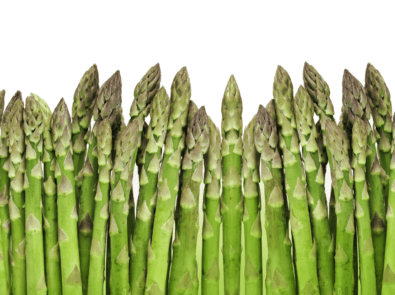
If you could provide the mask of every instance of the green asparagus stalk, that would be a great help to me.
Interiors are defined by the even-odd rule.
[[[49,295],[62,293],[60,259],[58,239],[58,221],[57,198],[57,190],[55,174],[55,156],[54,147],[52,141],[50,121],[48,120],[43,133],[44,147],[42,159],[44,168],[44,182],[43,187],[44,191],[43,198],[44,239],[45,245],[44,249],[45,265],[48,293]]]
[[[86,147],[88,138],[87,133],[89,129],[93,111],[99,88],[99,77],[97,67],[95,64],[85,72],[78,85],[75,91],[72,109],[72,131],[73,153],[73,159],[75,176],[77,176],[84,166],[86,153]],[[79,194],[77,194],[77,198],[79,199]]]
[[[245,129],[243,139],[243,155],[242,174],[244,182],[244,208],[243,217],[245,240],[245,294],[262,294],[262,288],[263,284],[262,275],[262,236],[260,208],[261,206],[260,202],[259,173],[259,156],[254,143],[254,129],[256,121],[256,115],[253,118]]]
[[[25,211],[24,207],[25,203],[24,184],[25,162],[25,135],[23,129],[23,113],[24,105],[21,98],[21,93],[18,91],[15,95],[16,99],[11,109],[8,125],[9,143],[9,155],[8,170],[10,182],[9,212],[11,223],[11,245],[12,287],[11,294],[26,294],[26,263],[25,248],[26,244],[25,235]]]
[[[355,216],[357,220],[359,257],[361,286],[361,294],[375,294],[376,290],[376,282],[374,256],[372,234],[370,224],[369,201],[369,197],[365,175],[366,163],[367,133],[367,129],[364,122],[359,118],[355,120],[352,131],[352,147],[354,155],[353,164],[354,177],[355,195]]]
[[[365,77],[365,82],[366,94],[371,108],[374,125],[379,135],[378,146],[378,150],[380,163],[386,174],[389,175],[390,171],[391,154],[392,130],[392,119],[391,121],[392,109],[391,98],[389,90],[383,78],[378,70],[374,66],[369,63],[366,70]],[[386,185],[384,189],[385,203],[385,207],[387,205],[388,191],[388,185]]]
[[[181,155],[184,148],[184,144],[185,138],[184,129],[187,123],[188,110],[191,91],[189,76],[186,68],[184,66],[176,75],[173,81],[171,89],[171,107],[165,143],[163,162],[159,174],[155,216],[153,224],[152,236],[151,241],[148,246],[147,271],[145,295],[165,294],[167,283],[168,259],[170,243],[173,230],[175,201],[179,188],[179,175],[181,164]]]
[[[3,244],[2,237],[0,234],[0,292],[3,294],[9,294],[9,288],[7,280],[7,276],[5,270],[4,258],[3,249]]]
[[[177,294],[197,294],[199,285],[197,270],[196,252],[199,217],[199,212],[198,207],[199,201],[200,185],[204,179],[204,158],[209,146],[209,131],[208,120],[204,106],[194,115],[188,127],[186,138],[186,142],[187,150],[183,159],[182,170],[182,181],[181,194],[177,211],[175,239],[173,243],[173,257],[171,266],[169,283],[168,294],[172,295]]]
[[[52,139],[54,145],[56,161],[55,164],[55,174],[57,186],[58,230],[58,237],[60,253],[62,281],[62,290],[64,295],[73,294],[82,294],[78,240],[77,222],[78,220],[77,207],[75,193],[74,170],[72,155],[72,138],[71,119],[64,99],[62,99],[54,111],[51,119]]]
[[[221,136],[218,129],[209,117],[208,117],[209,127],[210,145],[205,157],[205,176],[204,205],[203,234],[202,273],[202,295],[218,295],[220,291],[219,278],[220,273],[219,266],[220,224],[221,226],[220,201],[221,177],[222,173],[221,168]]]
[[[104,294],[103,284],[104,282],[105,262],[106,240],[107,221],[109,216],[108,212],[109,208],[110,178],[110,174],[112,166],[111,156],[112,148],[112,125],[114,121],[111,122],[109,118],[105,118],[97,124],[98,130],[96,134],[97,142],[97,156],[99,168],[98,173],[99,174],[97,188],[95,198],[94,223],[93,227],[92,242],[90,257],[90,263],[88,283],[88,294]]]
[[[353,294],[355,281],[357,279],[354,275],[353,263],[354,239],[355,230],[354,223],[354,210],[352,186],[353,182],[348,152],[349,142],[345,133],[335,123],[330,120],[325,120],[326,128],[325,139],[327,143],[328,154],[332,156],[329,160],[331,169],[332,179],[332,184],[334,191],[336,202],[335,207],[336,209],[337,219],[335,261],[335,284],[334,289],[337,294]]]
[[[386,226],[385,211],[385,193],[383,187],[388,180],[385,172],[379,162],[375,145],[377,133],[373,131],[369,121],[371,111],[365,89],[362,85],[352,74],[345,70],[343,80],[343,111],[342,115],[343,123],[350,136],[353,125],[357,117],[361,119],[365,122],[368,134],[367,140],[366,175],[369,195],[371,224],[372,229],[376,276],[377,294],[381,294],[381,289],[383,276],[384,266],[385,239],[386,235],[385,230]]]
[[[142,156],[144,159],[141,166],[140,179],[140,188],[137,207],[136,221],[134,231],[133,238],[134,251],[132,251],[130,269],[131,281],[131,293],[138,295],[144,294],[146,274],[147,270],[147,249],[149,241],[151,237],[156,198],[156,192],[158,180],[158,175],[164,142],[166,135],[167,128],[170,109],[170,102],[164,86],[158,92],[152,102],[150,113],[151,120],[145,137],[146,143],[146,147]]]
[[[26,261],[27,283],[27,294],[47,294],[47,288],[45,275],[44,256],[44,247],[42,211],[42,183],[43,173],[42,169],[43,137],[43,133],[48,127],[50,123],[51,112],[46,102],[36,95],[32,93],[26,100],[26,107],[24,111],[24,131],[26,139],[26,165],[25,192],[26,196],[25,201],[26,244]]]
[[[265,225],[267,237],[268,251],[266,286],[266,294],[296,294],[296,287],[293,268],[293,261],[291,253],[291,242],[289,238],[288,219],[283,190],[282,161],[279,153],[277,127],[275,121],[267,110],[261,105],[256,118],[256,124],[254,128],[255,138],[255,145],[260,156],[261,166],[261,172],[260,179],[264,183],[265,205],[265,214],[266,218]]]
[[[295,96],[294,110],[298,134],[302,149],[302,154],[306,172],[308,199],[308,203],[310,211],[310,217],[312,225],[313,234],[317,247],[317,262],[319,277],[320,294],[332,294],[334,282],[334,252],[326,202],[324,171],[320,158],[322,149],[320,150],[318,144],[316,127],[314,123],[314,116],[313,103],[308,93],[303,86],[300,86]]]
[[[112,124],[112,135],[114,139],[116,131],[121,124],[122,120],[121,95],[122,85],[120,73],[118,70],[105,82],[99,90],[97,101],[93,110],[93,117],[96,122],[93,127],[91,132],[87,131],[89,145],[87,158],[84,166],[77,178],[81,183],[81,196],[79,206],[78,220],[79,238],[79,244],[81,264],[81,277],[83,289],[83,294],[87,294],[88,288],[88,283],[90,264],[90,258],[94,216],[96,186],[98,182],[97,135],[98,131],[98,124],[107,117]]]
[[[241,253],[241,222],[243,210],[241,171],[242,161],[242,101],[237,83],[233,75],[229,79],[223,98],[222,105],[222,147],[221,151],[222,157],[222,162],[223,184],[221,211],[223,219],[223,246],[224,272],[225,294],[238,294],[240,291],[240,275]]]
[[[382,287],[382,295],[390,295],[395,293],[395,256],[393,250],[395,246],[395,220],[393,210],[392,208],[395,208],[395,114],[394,114],[392,126],[392,133],[391,150],[392,154],[390,166],[390,176],[389,183],[390,187],[388,199],[387,213],[386,216],[387,226],[386,247],[384,265],[384,269]]]
[[[285,185],[287,193],[290,210],[290,219],[295,251],[296,260],[297,284],[299,293],[304,294],[312,294],[319,291],[319,287],[317,274],[316,241],[312,240],[311,224],[309,216],[307,197],[305,172],[301,160],[298,137],[297,137],[294,111],[293,92],[293,86],[290,78],[288,74],[283,68],[279,66],[276,72],[273,88],[273,92],[277,116],[277,123],[279,126],[280,146],[284,157],[285,179]]]

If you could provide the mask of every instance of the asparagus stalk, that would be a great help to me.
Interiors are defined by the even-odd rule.
[[[225,294],[235,294],[240,292],[240,275],[241,253],[241,221],[243,209],[242,192],[241,187],[242,183],[241,178],[242,154],[242,102],[239,89],[233,74],[229,80],[223,97],[222,106],[222,150],[221,148],[222,162],[223,184],[221,211],[223,219],[223,246],[224,274]]]
[[[366,70],[365,77],[365,84],[366,92],[371,109],[374,123],[374,125],[379,135],[378,146],[378,150],[380,163],[386,174],[389,175],[390,171],[391,154],[392,130],[392,122],[391,118],[392,110],[391,98],[389,90],[383,78],[378,70],[374,66],[369,63]],[[388,185],[386,185],[384,189],[385,203],[385,207],[387,205],[388,191]]]
[[[244,207],[243,218],[245,238],[245,294],[262,294],[262,242],[261,240],[262,236],[260,208],[259,167],[259,156],[254,143],[254,128],[256,121],[256,115],[253,118],[245,129],[243,139],[243,155],[242,174],[244,182]]]
[[[71,119],[64,99],[62,99],[54,111],[51,119],[52,139],[54,145],[56,161],[55,164],[55,174],[57,186],[58,228],[58,237],[60,253],[62,281],[62,290],[64,295],[71,294],[82,294],[78,240],[77,223],[78,219],[75,193],[74,172],[72,153],[72,138]]]
[[[291,228],[293,236],[296,260],[297,284],[299,293],[304,294],[311,294],[315,292],[319,292],[319,287],[317,274],[316,243],[312,238],[311,225],[308,209],[305,172],[301,160],[298,137],[297,137],[294,111],[293,92],[293,86],[290,78],[288,74],[283,68],[279,66],[276,72],[273,88],[273,92],[277,116],[277,124],[279,125],[280,147],[284,157],[285,179],[285,185],[289,203]]]
[[[334,289],[337,294],[353,294],[355,281],[353,265],[354,237],[355,232],[354,223],[354,210],[352,184],[353,181],[348,153],[349,143],[346,135],[333,121],[325,120],[326,128],[325,139],[327,143],[327,148],[331,157],[329,161],[330,163],[332,178],[332,185],[334,190],[336,201],[337,226],[336,233],[335,270],[335,284]]]
[[[313,234],[317,247],[317,262],[319,277],[320,294],[332,294],[334,282],[334,252],[328,216],[325,192],[325,187],[324,170],[320,160],[322,149],[320,150],[318,144],[316,127],[314,123],[314,117],[313,103],[308,93],[303,86],[300,86],[295,96],[294,110],[298,134],[302,149],[302,154],[306,172],[308,199],[308,203],[310,211],[310,217],[312,225]]]
[[[205,157],[205,175],[204,206],[203,233],[202,274],[202,295],[218,295],[220,291],[219,278],[220,273],[219,266],[220,225],[221,224],[220,203],[220,192],[221,186],[220,182],[222,173],[221,168],[221,136],[218,129],[209,117],[208,119],[210,142],[209,148]]]
[[[188,72],[184,66],[176,75],[173,81],[171,89],[171,108],[170,112],[164,151],[164,156],[158,180],[158,185],[155,215],[153,225],[152,236],[151,241],[148,246],[147,270],[145,295],[166,293],[169,249],[173,230],[175,201],[179,188],[179,175],[181,163],[181,155],[184,148],[185,135],[183,131],[186,125],[187,121],[189,102],[191,94],[191,90]]]
[[[368,132],[367,143],[366,174],[368,185],[370,208],[371,225],[372,229],[376,276],[377,294],[381,294],[381,289],[383,276],[384,266],[385,239],[386,235],[385,230],[386,226],[385,213],[385,193],[382,186],[388,181],[387,176],[380,164],[377,155],[375,144],[377,136],[373,131],[369,122],[371,110],[366,94],[365,89],[362,85],[352,74],[345,70],[343,80],[343,111],[342,115],[343,123],[350,137],[352,127],[357,117],[364,121]]]
[[[283,190],[283,184],[282,161],[279,151],[277,129],[276,123],[268,111],[261,105],[256,118],[256,124],[254,128],[255,140],[255,145],[260,156],[261,166],[261,173],[260,178],[264,185],[266,220],[265,225],[267,237],[268,251],[266,286],[266,294],[296,294],[296,287],[293,268],[293,261],[291,253],[291,242],[289,238],[288,219]]]
[[[25,203],[26,242],[26,261],[27,283],[27,294],[47,294],[47,288],[45,275],[44,256],[44,244],[42,220],[42,183],[43,173],[42,169],[43,133],[50,123],[51,112],[46,102],[36,95],[32,93],[26,100],[26,107],[24,111],[24,131],[26,139],[26,176],[24,185],[26,194]]]
[[[208,120],[204,106],[194,115],[188,127],[186,138],[187,151],[183,159],[182,170],[182,181],[181,194],[177,210],[176,229],[175,239],[173,243],[173,258],[171,266],[169,283],[168,294],[197,294],[199,285],[198,280],[196,254],[197,239],[199,218],[199,212],[198,207],[199,201],[200,185],[204,179],[204,163],[203,159],[209,147],[209,131]]]
[[[0,292],[3,294],[9,294],[9,288],[7,280],[7,276],[5,270],[4,258],[3,249],[3,244],[2,237],[0,234]]]
[[[25,203],[24,184],[25,162],[25,135],[23,129],[23,111],[24,105],[21,98],[21,93],[18,91],[15,95],[15,101],[11,109],[8,123],[9,145],[9,155],[8,170],[10,182],[9,214],[11,222],[11,247],[12,285],[11,294],[26,294],[26,263],[25,248],[26,244],[25,235],[25,212],[24,207]]]
[[[55,174],[55,158],[54,147],[52,142],[50,121],[48,120],[43,133],[44,149],[42,159],[44,167],[44,182],[43,187],[44,191],[43,198],[44,239],[45,244],[44,251],[45,265],[48,293],[49,295],[62,293],[60,259],[58,237],[58,223],[57,200],[57,190]]]
[[[130,269],[131,281],[131,293],[138,295],[144,294],[145,282],[147,267],[147,249],[149,241],[151,237],[156,199],[156,192],[158,180],[158,175],[164,142],[166,135],[168,121],[170,109],[170,102],[164,86],[158,92],[152,102],[150,113],[151,120],[145,137],[146,141],[146,147],[142,156],[144,159],[141,166],[140,179],[140,188],[137,207],[136,221],[134,231],[133,239],[134,251],[132,251]]]
[[[105,265],[106,235],[107,221],[109,216],[108,211],[109,203],[110,181],[110,173],[112,166],[111,156],[112,148],[112,125],[114,121],[110,122],[110,118],[104,118],[97,126],[99,131],[96,133],[97,141],[97,156],[99,168],[98,172],[99,176],[95,198],[94,223],[93,227],[92,242],[90,257],[90,263],[88,283],[88,294],[104,294],[103,289]]]
[[[370,224],[369,201],[369,197],[365,175],[366,163],[367,131],[365,124],[360,118],[355,120],[352,131],[352,147],[354,155],[353,162],[355,193],[355,216],[357,220],[359,257],[361,284],[361,294],[375,294],[376,290],[376,282],[372,234]]]
[[[392,208],[395,208],[395,114],[394,114],[392,126],[392,132],[391,150],[392,154],[390,166],[390,175],[389,184],[391,187],[389,191],[387,211],[386,217],[387,225],[386,247],[384,265],[384,269],[382,285],[382,294],[387,295],[394,294],[395,290],[395,256],[392,250],[395,246],[395,220],[393,210]]]

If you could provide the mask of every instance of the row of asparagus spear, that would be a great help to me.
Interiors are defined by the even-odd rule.
[[[0,294],[143,294],[147,295],[178,294],[227,294],[395,294],[395,223],[392,208],[395,204],[395,130],[389,91],[381,75],[370,63],[366,68],[365,87],[346,69],[343,78],[343,103],[339,123],[335,121],[329,86],[313,66],[306,63],[303,69],[304,86],[300,86],[295,95],[290,77],[282,67],[277,68],[273,85],[273,99],[252,118],[243,131],[241,94],[235,79],[232,75],[223,96],[221,133],[206,113],[205,107],[198,108],[191,99],[191,85],[186,67],[179,70],[172,83],[170,97],[162,85],[159,64],[152,67],[136,86],[129,118],[125,121],[122,108],[122,84],[119,70],[100,87],[97,66],[93,66],[84,74],[75,92],[71,115],[63,98],[52,113],[45,101],[35,94],[28,96],[24,104],[19,90],[4,109],[5,91],[0,92],[1,128],[0,165]],[[137,165],[139,185],[136,207],[133,192],[133,172]],[[331,182],[329,203],[324,192],[328,162]],[[199,233],[199,216],[203,219],[201,237]],[[265,246],[268,253],[267,263],[263,258]],[[198,239],[202,239],[202,247],[197,249]],[[245,290],[241,290],[241,280],[245,281]],[[245,269],[241,271],[243,252]],[[223,273],[224,285],[219,284]]]

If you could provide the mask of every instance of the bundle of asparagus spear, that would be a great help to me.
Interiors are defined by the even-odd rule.
[[[191,99],[191,83],[185,66],[175,75],[169,94],[161,84],[161,71],[158,64],[149,69],[136,86],[128,120],[123,117],[121,76],[119,70],[100,86],[98,70],[95,64],[83,75],[75,91],[71,114],[63,98],[52,112],[45,101],[35,94],[29,95],[24,102],[19,90],[5,107],[5,90],[0,92],[1,143],[0,150],[0,294],[61,294],[68,295],[125,294],[148,295],[205,294],[209,295],[266,294],[378,294],[395,294],[395,170],[395,128],[389,91],[379,71],[370,64],[366,68],[365,87],[348,71],[344,70],[341,118],[336,122],[328,84],[312,65],[304,63],[303,82],[295,94],[290,76],[280,65],[274,76],[273,99],[259,109],[243,131],[241,94],[234,76],[230,77],[223,96],[221,132],[208,115],[204,106],[199,108]],[[139,180],[139,191],[133,191],[133,176]]]

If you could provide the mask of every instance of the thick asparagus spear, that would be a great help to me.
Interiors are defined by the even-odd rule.
[[[191,89],[188,72],[184,66],[176,75],[173,81],[171,89],[171,108],[170,112],[164,151],[164,156],[158,180],[158,185],[156,207],[151,241],[148,246],[148,265],[145,295],[166,293],[169,248],[173,230],[175,200],[179,190],[179,175],[181,163],[181,155],[184,148],[185,135],[184,131],[187,121],[189,102],[191,94]]]
[[[58,227],[57,192],[55,173],[55,154],[52,139],[50,121],[46,124],[43,134],[43,147],[44,147],[42,159],[44,167],[44,179],[43,190],[44,188],[43,201],[44,238],[45,246],[44,248],[45,252],[45,265],[48,293],[49,295],[62,293],[60,259],[58,239]]]
[[[177,211],[175,239],[173,243],[173,257],[171,266],[169,283],[168,294],[197,294],[199,285],[198,280],[196,254],[199,214],[198,206],[199,202],[200,185],[204,179],[204,163],[203,159],[209,147],[209,132],[208,119],[203,106],[194,116],[188,127],[186,138],[187,151],[183,159],[182,170],[182,183],[180,199],[178,205]]]
[[[10,155],[8,165],[8,170],[10,181],[9,213],[11,222],[11,246],[12,286],[11,294],[26,294],[26,263],[25,248],[26,244],[25,235],[25,211],[24,207],[25,203],[24,185],[25,163],[25,135],[23,129],[23,111],[24,105],[21,98],[21,93],[18,91],[15,95],[16,99],[11,109],[8,125],[9,139],[9,151]]]
[[[288,221],[283,191],[282,168],[283,168],[278,146],[278,138],[276,122],[264,107],[260,106],[256,119],[255,132],[255,145],[260,155],[261,167],[261,173],[260,178],[264,185],[266,218],[265,225],[267,235],[268,253],[266,287],[266,294],[296,294],[296,287],[293,268],[293,261],[291,253],[291,243],[289,236]]]
[[[317,262],[319,277],[320,294],[332,294],[334,282],[334,252],[331,233],[329,224],[325,192],[325,187],[324,170],[321,164],[321,158],[320,150],[318,146],[317,134],[314,122],[314,116],[313,103],[309,95],[303,86],[300,86],[295,96],[295,100],[294,109],[298,134],[302,148],[302,152],[306,173],[308,198],[313,234],[317,247]]]
[[[365,89],[362,85],[352,74],[345,69],[343,79],[343,107],[342,120],[349,137],[351,138],[352,127],[357,117],[364,121],[368,132],[367,143],[366,174],[368,185],[370,208],[371,225],[372,229],[376,276],[377,294],[381,294],[381,290],[384,266],[385,239],[386,235],[385,230],[386,226],[385,213],[385,193],[383,187],[388,180],[385,172],[379,162],[375,145],[377,136],[375,132],[373,131],[369,122],[371,110],[366,94]]]
[[[332,187],[333,185],[336,201],[336,209],[337,219],[335,261],[335,284],[334,289],[337,294],[353,294],[355,281],[353,266],[354,252],[354,236],[355,232],[354,221],[353,195],[352,186],[353,182],[348,152],[349,144],[347,137],[344,131],[332,121],[325,120],[326,128],[325,139],[327,143],[327,147],[331,156],[330,163],[332,178]]]
[[[366,163],[367,133],[367,129],[364,122],[359,118],[355,120],[352,131],[352,147],[354,155],[353,163],[355,194],[355,216],[357,220],[359,257],[361,284],[361,294],[375,294],[376,290],[376,282],[374,256],[373,244],[370,223],[369,201],[369,197],[365,175]]]
[[[218,295],[220,291],[219,278],[220,271],[219,266],[220,224],[221,224],[220,203],[220,192],[221,186],[220,182],[222,173],[221,168],[221,136],[218,129],[209,117],[208,119],[209,127],[210,145],[205,157],[205,178],[204,203],[203,236],[202,271],[202,295]]]
[[[51,119],[52,139],[54,145],[56,161],[55,164],[55,174],[57,187],[58,228],[58,236],[60,252],[62,283],[62,290],[64,295],[73,294],[82,294],[78,240],[77,223],[78,219],[75,193],[74,170],[72,155],[72,139],[71,118],[64,99],[62,99],[54,111]]]
[[[285,185],[288,197],[290,212],[290,219],[296,258],[296,262],[297,282],[299,293],[304,294],[312,294],[319,291],[319,287],[317,275],[316,246],[316,242],[312,240],[311,224],[309,216],[307,197],[305,172],[301,160],[298,137],[297,137],[294,111],[293,92],[293,86],[290,78],[288,74],[283,68],[279,66],[276,72],[273,88],[277,117],[277,123],[279,126],[280,146],[284,157],[285,179]]]
[[[26,107],[24,113],[24,131],[26,139],[26,176],[24,185],[26,194],[25,203],[26,242],[26,260],[27,282],[27,294],[47,294],[44,261],[44,247],[42,209],[42,183],[43,173],[42,169],[43,133],[48,127],[50,123],[51,112],[46,102],[36,95],[32,93],[26,100]]]
[[[392,126],[392,133],[391,150],[392,154],[390,166],[390,177],[389,182],[390,188],[389,192],[386,218],[387,224],[386,249],[385,253],[384,268],[382,287],[382,295],[388,295],[395,294],[395,256],[393,250],[395,246],[395,220],[393,211],[395,207],[395,114],[394,114]]]
[[[240,275],[241,253],[241,222],[243,210],[241,171],[242,161],[242,130],[243,126],[242,119],[242,101],[237,83],[233,75],[229,79],[223,98],[222,105],[222,147],[221,151],[222,157],[222,162],[223,184],[221,211],[223,219],[223,248],[224,272],[225,294],[235,294],[240,292]]]
[[[161,156],[167,129],[170,107],[170,103],[169,98],[163,86],[156,95],[152,103],[150,112],[151,120],[145,137],[147,142],[143,157],[145,162],[141,165],[140,180],[140,188],[138,200],[136,220],[133,237],[134,250],[131,257],[131,281],[131,290],[132,294],[140,295],[144,294],[145,282],[147,267],[147,249],[149,241],[151,237],[156,198],[156,193]]]
[[[262,278],[262,236],[260,208],[259,167],[259,155],[255,147],[254,140],[254,129],[256,121],[256,116],[254,116],[244,131],[243,142],[243,155],[242,174],[244,182],[244,208],[243,217],[245,241],[245,294],[262,294],[263,281]]]

